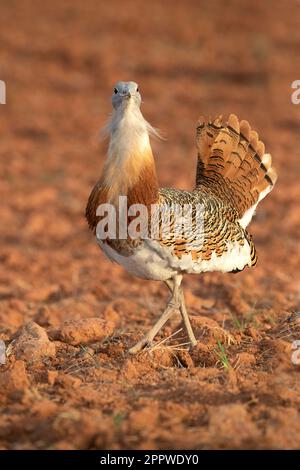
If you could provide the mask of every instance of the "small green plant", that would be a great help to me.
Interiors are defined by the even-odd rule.
[[[254,318],[255,309],[255,305],[254,305],[252,310],[251,310],[246,314],[240,318],[239,319],[236,315],[232,314],[231,315],[232,322],[235,328],[241,332],[243,332],[251,325],[255,327],[259,326]]]
[[[243,317],[244,318],[239,318],[235,315],[232,314],[231,316],[234,327],[238,330],[242,332],[243,331],[247,328],[248,324],[247,319]]]
[[[119,412],[115,414],[113,418],[115,427],[119,430],[122,423],[125,418],[125,413],[121,412]]]
[[[215,351],[219,359],[218,362],[220,362],[222,365],[224,369],[229,369],[230,367],[229,359],[228,358],[224,347],[220,340],[217,340],[217,348]]]

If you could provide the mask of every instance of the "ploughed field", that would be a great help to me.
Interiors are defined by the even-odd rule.
[[[300,2],[293,1],[288,10],[282,1],[272,1],[272,8],[260,1],[156,2],[127,1],[90,2],[34,2],[1,2],[0,79],[7,83],[7,104],[0,107],[0,337],[7,345],[7,363],[0,366],[0,446],[4,449],[115,449],[184,448],[189,449],[300,448],[300,366],[291,342],[300,340],[300,240],[300,105],[291,104],[291,83],[299,78]],[[271,152],[279,177],[275,191],[261,203],[249,230],[256,243],[259,259],[257,267],[235,275],[214,273],[185,277],[186,302],[199,344],[191,351],[186,350],[186,338],[178,317],[165,327],[154,345],[133,358],[126,352],[154,322],[166,304],[167,290],[162,284],[135,279],[103,256],[88,229],[83,216],[87,197],[103,166],[107,144],[98,140],[98,132],[110,113],[110,96],[115,80],[137,80],[143,97],[143,111],[146,118],[168,138],[153,145],[161,185],[192,189],[195,175],[195,124],[199,115],[234,114],[249,121]]]

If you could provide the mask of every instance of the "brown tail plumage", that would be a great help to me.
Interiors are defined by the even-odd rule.
[[[207,186],[223,200],[233,204],[238,213],[241,225],[246,227],[250,221],[257,205],[273,188],[277,179],[277,172],[272,166],[271,154],[265,154],[265,146],[259,139],[258,134],[250,128],[249,124],[246,120],[239,121],[235,115],[231,114],[227,124],[223,125],[221,116],[212,121],[206,123],[201,119],[197,127],[197,135],[196,139],[198,151],[198,160],[196,182],[197,187],[201,185]]]

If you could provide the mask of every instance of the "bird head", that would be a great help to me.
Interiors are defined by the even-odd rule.
[[[132,81],[128,82],[124,82],[120,81],[115,85],[112,96],[112,104],[115,110],[128,107],[130,105],[136,105],[139,109],[141,102],[141,97],[137,83]]]

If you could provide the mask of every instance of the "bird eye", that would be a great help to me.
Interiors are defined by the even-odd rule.
[[[139,92],[139,89],[138,86],[136,91]]]
[[[117,94],[118,92],[117,88],[114,88],[114,94]]]

